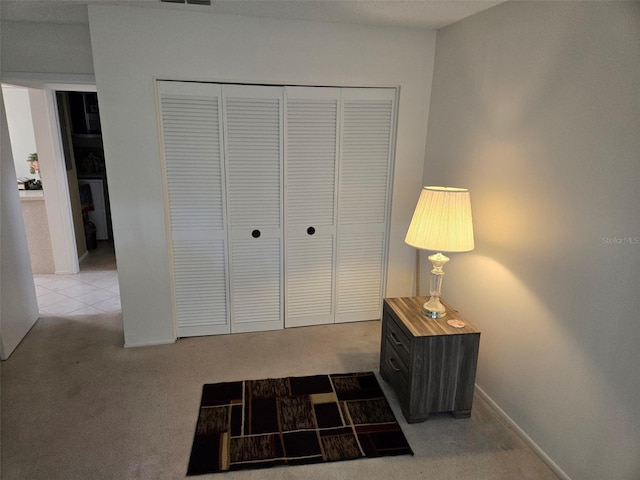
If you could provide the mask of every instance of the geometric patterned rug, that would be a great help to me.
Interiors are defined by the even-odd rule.
[[[242,381],[204,385],[187,475],[195,475],[238,470],[350,460],[361,458],[413,454],[373,372],[353,373]]]

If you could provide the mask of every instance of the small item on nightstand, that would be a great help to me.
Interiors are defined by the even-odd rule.
[[[451,319],[447,321],[447,324],[455,328],[464,328],[466,324],[462,321],[458,319]]]

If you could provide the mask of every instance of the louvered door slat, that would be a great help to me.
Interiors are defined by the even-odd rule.
[[[234,333],[253,331],[270,330],[282,327],[281,310],[281,285],[280,278],[281,258],[280,253],[281,247],[279,238],[257,242],[245,240],[234,241],[232,248],[232,282],[231,289],[232,311],[232,329]]]
[[[173,253],[176,311],[178,322],[178,335],[183,336],[219,333],[228,333],[226,317],[227,289],[227,281],[225,273],[225,254],[223,241],[208,241],[186,240],[174,246]],[[224,331],[209,328],[212,324],[225,326]]]
[[[282,239],[282,163],[283,159],[282,136],[282,87],[257,87],[224,85],[222,89],[224,102],[225,159],[227,167],[228,205],[230,233],[231,332],[242,332],[278,329],[283,327],[282,303],[282,274],[283,252]]]
[[[382,271],[384,247],[384,231],[376,234],[370,234],[365,238],[358,234],[352,234],[341,236],[339,246],[339,272],[338,281],[339,287],[337,297],[337,322],[343,321],[366,320],[376,319],[379,315],[380,311],[382,280]]]
[[[286,218],[288,226],[301,225],[333,225],[334,221],[336,149],[337,145],[337,98],[317,99],[291,98],[292,90],[288,88],[286,156],[287,176]],[[295,89],[297,95],[303,95],[302,89]]]
[[[362,223],[385,222],[387,199],[386,193],[389,175],[389,160],[392,138],[393,100],[390,96],[379,100],[362,98],[345,99],[343,106],[343,118],[341,170],[340,223],[347,225]]]
[[[333,323],[333,279],[334,245],[332,235],[313,239],[295,238],[288,241],[286,259],[287,263],[286,278],[287,292],[286,323],[287,327],[329,323]]]
[[[340,179],[338,203],[337,291],[336,322],[380,319],[385,268],[385,232],[387,227],[389,184],[392,148],[393,144],[395,91],[391,89],[344,89],[342,100],[342,113]]]
[[[225,217],[224,208],[225,194],[222,150],[221,95],[219,86],[191,84],[172,82],[158,82],[158,88],[163,148],[164,172],[169,226],[175,313],[178,337],[186,336],[225,333],[229,333]]]
[[[280,98],[271,94],[266,98],[258,97],[265,92],[274,92],[274,88],[266,87],[261,91],[260,87],[246,88],[241,90],[236,87],[225,88],[226,156],[228,168],[230,221],[232,227],[250,227],[279,228],[281,223],[281,165],[282,161],[281,134],[281,114],[282,104],[280,87],[275,89],[279,92]]]
[[[296,326],[334,323],[335,253],[336,179],[340,90],[300,87],[286,87],[285,196],[286,250],[285,268],[286,301],[286,326]]]

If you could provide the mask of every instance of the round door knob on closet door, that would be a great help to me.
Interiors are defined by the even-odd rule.
[[[262,235],[261,234],[260,230],[256,229],[252,231],[251,236],[254,238],[258,238]]]
[[[311,226],[307,228],[307,234],[310,235],[314,235],[316,231],[314,227],[312,226]]]

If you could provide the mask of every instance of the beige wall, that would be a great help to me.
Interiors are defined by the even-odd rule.
[[[443,294],[482,330],[478,384],[570,478],[577,480],[624,479],[640,478],[640,382],[636,366],[640,364],[640,243],[640,2],[509,2],[438,31],[424,176],[424,183],[470,187],[476,234],[476,251],[451,256]]]
[[[55,274],[55,269],[47,216],[46,210],[43,197],[37,199],[31,198],[21,199],[21,204],[33,274]]]

